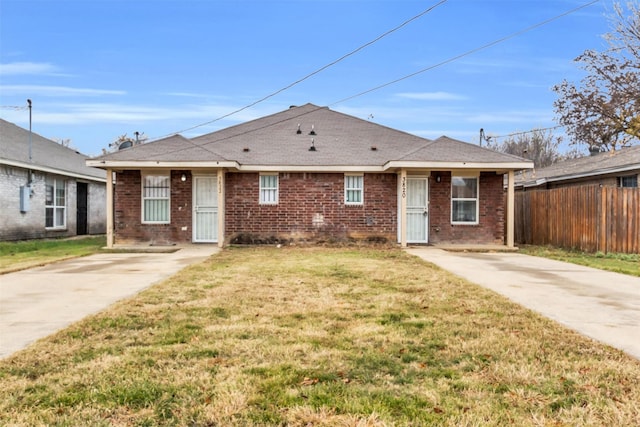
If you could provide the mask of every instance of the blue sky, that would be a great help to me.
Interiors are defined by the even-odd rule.
[[[612,0],[601,0],[578,11],[469,55],[451,59],[591,2],[587,0],[448,0],[439,5],[437,0],[0,0],[0,117],[28,129],[29,121],[26,99],[33,100],[32,130],[51,139],[70,139],[73,147],[86,154],[97,155],[120,135],[140,132],[153,139],[196,127],[181,134],[192,137],[309,102],[427,138],[446,136],[478,144],[480,128],[495,136],[555,126],[553,106],[556,95],[550,88],[564,79],[577,82],[583,74],[573,60],[586,49],[605,50],[603,35],[611,30]],[[323,71],[265,101],[222,120],[214,120],[272,94],[376,38],[435,5],[432,11]],[[420,74],[357,97],[361,93],[424,69]]]

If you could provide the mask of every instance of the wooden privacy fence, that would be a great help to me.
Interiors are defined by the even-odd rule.
[[[577,186],[552,189],[517,192],[515,196],[515,241],[520,244],[549,245],[571,249],[577,249],[587,252],[599,252],[640,253],[640,188],[625,188],[590,186]]]

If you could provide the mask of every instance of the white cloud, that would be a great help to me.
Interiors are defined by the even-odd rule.
[[[447,92],[439,91],[437,92],[413,92],[397,93],[396,96],[403,98],[419,100],[439,101],[454,100],[464,100],[468,97]]]
[[[125,95],[127,92],[120,90],[110,90],[83,88],[76,88],[64,86],[52,86],[30,85],[5,85],[0,87],[0,92],[5,95],[21,95],[34,97],[39,96],[55,97],[60,96],[89,96],[112,95]]]
[[[59,71],[57,67],[49,63],[20,62],[16,62],[12,63],[0,64],[0,75],[25,75],[48,74],[53,74]]]

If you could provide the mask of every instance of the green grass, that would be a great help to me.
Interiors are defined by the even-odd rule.
[[[605,254],[600,252],[594,254],[573,250],[569,250],[547,246],[532,246],[524,245],[520,247],[520,252],[525,254],[553,259],[609,271],[640,277],[640,254],[609,253]]]
[[[334,426],[639,425],[640,363],[617,350],[606,347],[395,248],[246,248],[227,248],[204,263],[188,267],[170,279],[40,341],[0,363],[0,425],[199,426]]]
[[[57,261],[70,258],[84,256],[98,252],[106,243],[106,238],[103,236],[72,239],[57,239],[35,240],[15,242],[0,242],[0,274],[46,264]]]

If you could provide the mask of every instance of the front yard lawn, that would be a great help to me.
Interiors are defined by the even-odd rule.
[[[71,239],[47,239],[12,242],[0,242],[0,274],[16,271],[70,258],[89,255],[98,252],[106,243],[106,238],[103,236],[88,237]]]
[[[520,247],[520,252],[525,254],[543,257],[609,271],[640,277],[640,254],[609,253],[605,254],[600,252],[594,254],[573,250],[569,250],[547,246],[534,246],[524,245]]]
[[[408,426],[441,425],[460,426],[513,425],[523,426],[640,425],[640,362],[618,351],[594,342],[396,248],[232,247],[125,301],[69,327],[0,362],[0,425],[49,425],[138,426],[149,425],[208,426]]]

